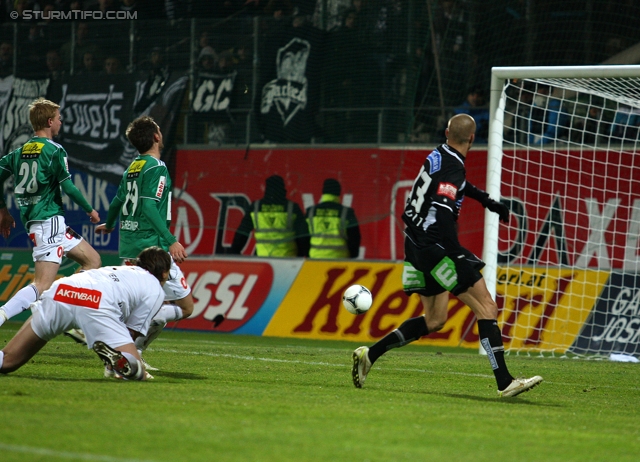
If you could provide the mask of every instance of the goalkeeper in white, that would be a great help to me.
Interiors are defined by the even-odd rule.
[[[134,342],[137,336],[146,334],[151,321],[162,305],[165,296],[162,286],[168,279],[172,259],[166,251],[158,247],[150,247],[141,252],[134,266],[112,266],[90,270],[59,279],[31,307],[33,314],[0,352],[0,373],[8,373],[19,369],[53,338],[72,328],[82,329],[86,336],[87,346],[95,351],[115,377],[133,380],[144,380],[151,377],[146,372]]]

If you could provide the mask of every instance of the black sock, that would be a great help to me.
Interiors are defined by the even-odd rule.
[[[504,356],[504,348],[502,340],[500,328],[498,327],[497,320],[477,320],[481,345],[487,353],[490,363],[494,373],[499,390],[503,390],[510,384],[513,379],[507,368]]]
[[[426,320],[423,315],[415,318],[411,318],[403,322],[401,326],[388,334],[376,343],[369,349],[368,356],[372,364],[382,355],[387,351],[394,348],[401,347],[416,340],[429,333],[426,324]]]

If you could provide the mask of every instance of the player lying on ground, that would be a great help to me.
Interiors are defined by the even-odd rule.
[[[31,305],[32,315],[17,333],[0,352],[0,373],[8,373],[17,370],[36,354],[48,341],[72,328],[81,328],[86,336],[88,348],[92,348],[103,361],[113,376],[136,380],[151,378],[146,372],[134,343],[136,337],[147,333],[151,319],[156,315],[164,300],[164,292],[162,287],[168,278],[172,259],[166,251],[157,247],[151,247],[141,252],[133,266],[113,266],[90,270],[60,279],[53,284],[51,288],[43,293],[41,299]]]
[[[497,322],[498,308],[488,291],[481,273],[484,263],[471,252],[460,245],[457,235],[457,220],[465,196],[478,200],[486,209],[499,214],[501,221],[509,222],[509,209],[467,181],[464,163],[475,138],[476,125],[474,119],[465,113],[450,118],[446,132],[447,142],[437,147],[426,159],[414,183],[402,217],[405,224],[405,264],[403,274],[403,286],[406,294],[419,294],[425,315],[409,319],[370,348],[363,346],[354,350],[352,374],[354,385],[361,388],[373,363],[388,350],[403,346],[431,333],[442,329],[447,319],[449,291],[472,309],[477,319],[480,342],[487,353],[497,384],[499,397],[511,397],[531,389],[544,380],[539,376],[523,379],[515,379],[507,369],[501,332]]]

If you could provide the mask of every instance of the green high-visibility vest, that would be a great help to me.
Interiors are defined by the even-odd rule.
[[[293,208],[293,202],[287,200],[287,204],[265,204],[261,207],[261,201],[257,200],[254,204],[254,209],[251,213],[251,216],[254,228],[254,235],[256,242],[256,255],[263,257],[293,257],[297,256],[297,246],[295,239]]]

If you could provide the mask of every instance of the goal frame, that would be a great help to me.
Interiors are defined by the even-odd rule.
[[[496,67],[492,68],[490,94],[490,120],[487,155],[486,190],[493,199],[500,200],[501,194],[502,160],[503,152],[504,111],[506,103],[506,96],[503,92],[506,80],[513,79],[577,78],[625,78],[640,77],[640,65],[601,65],[599,66],[562,66]],[[486,210],[484,220],[484,241],[482,257],[486,265],[483,274],[488,290],[495,301],[496,296],[499,244],[499,215]],[[485,354],[483,348],[479,346],[480,353]]]

